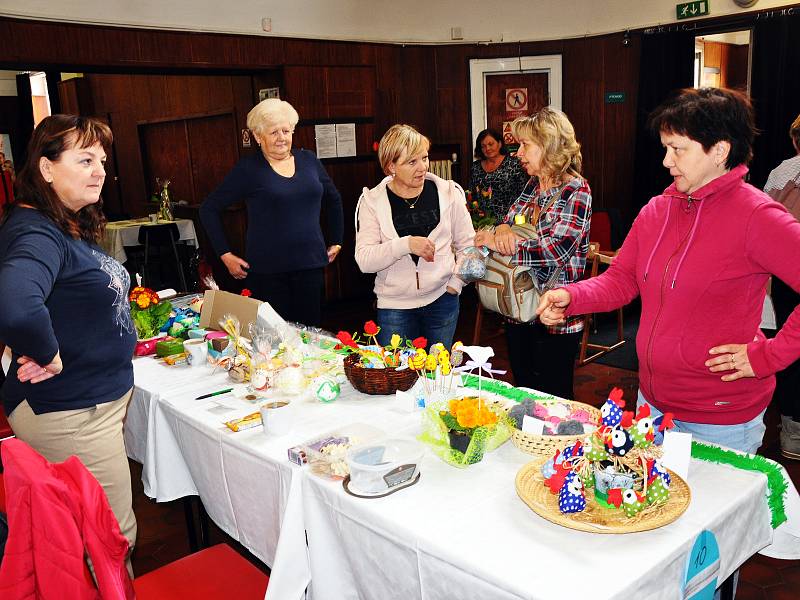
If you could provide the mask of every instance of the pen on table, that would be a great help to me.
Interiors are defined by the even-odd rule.
[[[232,388],[228,388],[226,389],[225,389],[210,393],[199,396],[194,399],[196,400],[205,399],[211,397],[228,393],[232,391]]]

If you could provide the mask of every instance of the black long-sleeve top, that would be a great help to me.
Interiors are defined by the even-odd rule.
[[[288,272],[323,267],[328,264],[327,247],[320,223],[321,205],[326,204],[329,245],[341,244],[343,235],[343,214],[341,196],[319,160],[308,150],[296,150],[292,151],[295,161],[295,174],[291,177],[285,177],[275,172],[261,152],[243,157],[234,167],[217,189],[208,196],[200,210],[200,217],[216,253],[220,256],[230,251],[222,226],[221,213],[225,208],[240,200],[245,200],[248,218],[245,259],[250,265],[250,272],[263,274]]]
[[[13,361],[2,390],[5,410],[9,415],[24,398],[36,414],[85,408],[121,398],[133,385],[132,359],[136,338],[128,301],[129,276],[123,267],[93,244],[67,236],[51,220],[35,209],[16,207],[0,230],[0,297],[4,301],[0,313],[0,339],[13,349]],[[52,361],[58,351],[63,365],[62,373],[36,384],[19,382],[16,375],[18,357],[25,354],[44,367]]]

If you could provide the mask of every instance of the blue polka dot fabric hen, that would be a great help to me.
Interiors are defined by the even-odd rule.
[[[586,502],[583,485],[580,479],[576,473],[570,472],[567,476],[559,493],[559,509],[563,514],[582,512],[586,507]]]

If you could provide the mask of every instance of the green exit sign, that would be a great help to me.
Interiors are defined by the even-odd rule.
[[[605,103],[610,104],[625,103],[625,92],[605,92]]]
[[[710,14],[709,13],[709,0],[699,0],[696,1],[678,4],[676,6],[677,20],[693,18]]]

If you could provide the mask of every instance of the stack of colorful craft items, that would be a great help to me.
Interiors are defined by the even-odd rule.
[[[670,412],[653,420],[648,405],[643,405],[636,413],[625,411],[622,390],[615,387],[601,409],[601,417],[596,430],[563,451],[557,450],[552,458],[543,465],[542,470],[546,485],[552,493],[559,495],[559,509],[563,514],[585,511],[588,499],[585,489],[594,489],[594,498],[601,507],[624,510],[627,517],[633,517],[652,506],[663,504],[669,497],[670,476],[661,464],[663,432],[673,426]]]
[[[191,308],[186,308],[182,309],[175,309],[172,314],[167,324],[166,328],[161,329],[166,330],[169,335],[175,338],[187,339],[190,331],[199,327],[199,319],[200,315]]]

